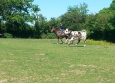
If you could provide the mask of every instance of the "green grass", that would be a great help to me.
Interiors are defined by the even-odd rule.
[[[87,46],[85,47],[81,47],[83,46],[83,42],[82,42],[77,46],[79,47],[72,45],[68,46],[67,44],[56,44],[58,40],[54,39],[0,39],[0,83],[114,83],[115,81],[115,44],[113,44],[101,41],[97,41],[89,40],[87,42]]]

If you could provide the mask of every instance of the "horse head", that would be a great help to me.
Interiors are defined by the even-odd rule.
[[[53,27],[52,26],[51,32],[56,32],[57,30],[57,28]]]

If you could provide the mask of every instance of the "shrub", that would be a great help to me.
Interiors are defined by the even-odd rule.
[[[42,34],[41,37],[43,39],[52,39],[56,38],[55,34],[53,33],[49,33],[45,34]]]
[[[90,39],[88,39],[87,42],[89,44],[102,45],[106,45],[113,44],[104,40],[97,41]]]
[[[13,38],[12,34],[8,33],[4,33],[5,37],[8,38]]]

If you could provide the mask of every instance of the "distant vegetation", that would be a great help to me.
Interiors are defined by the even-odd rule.
[[[0,32],[1,34],[5,32],[6,36],[14,38],[55,38],[55,35],[50,32],[52,26],[59,27],[59,23],[61,22],[64,26],[66,28],[68,28],[72,30],[79,30],[86,29],[88,34],[88,38],[90,39],[101,40],[105,40],[111,42],[115,42],[115,4],[115,0],[113,0],[109,7],[108,8],[104,8],[97,13],[96,14],[90,13],[89,15],[88,11],[90,11],[86,8],[88,8],[88,4],[84,3],[78,5],[77,3],[75,6],[69,6],[66,13],[65,13],[57,18],[53,17],[49,20],[48,21],[46,16],[45,18],[42,14],[38,14],[39,10],[40,12],[40,7],[37,5],[33,4],[33,0],[1,0],[0,7]]]

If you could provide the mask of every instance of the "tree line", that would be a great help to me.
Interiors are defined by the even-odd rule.
[[[34,4],[33,3],[34,0],[0,0],[0,33],[4,33],[7,37],[20,38],[55,38],[55,36],[52,32],[51,34],[51,28],[54,26],[58,28],[59,28],[59,24],[62,23],[64,27],[69,29],[72,30],[80,30],[84,29],[87,30],[88,38],[91,39],[100,40],[104,40],[112,42],[115,42],[115,37],[114,39],[115,33],[115,0],[113,0],[109,7],[108,8],[104,8],[97,13],[93,14],[94,13],[89,13],[88,6],[86,3],[83,3],[78,5],[70,6],[67,8],[67,12],[57,18],[53,17],[49,20],[41,14],[38,14],[39,10],[40,12],[40,8],[38,5]]]

